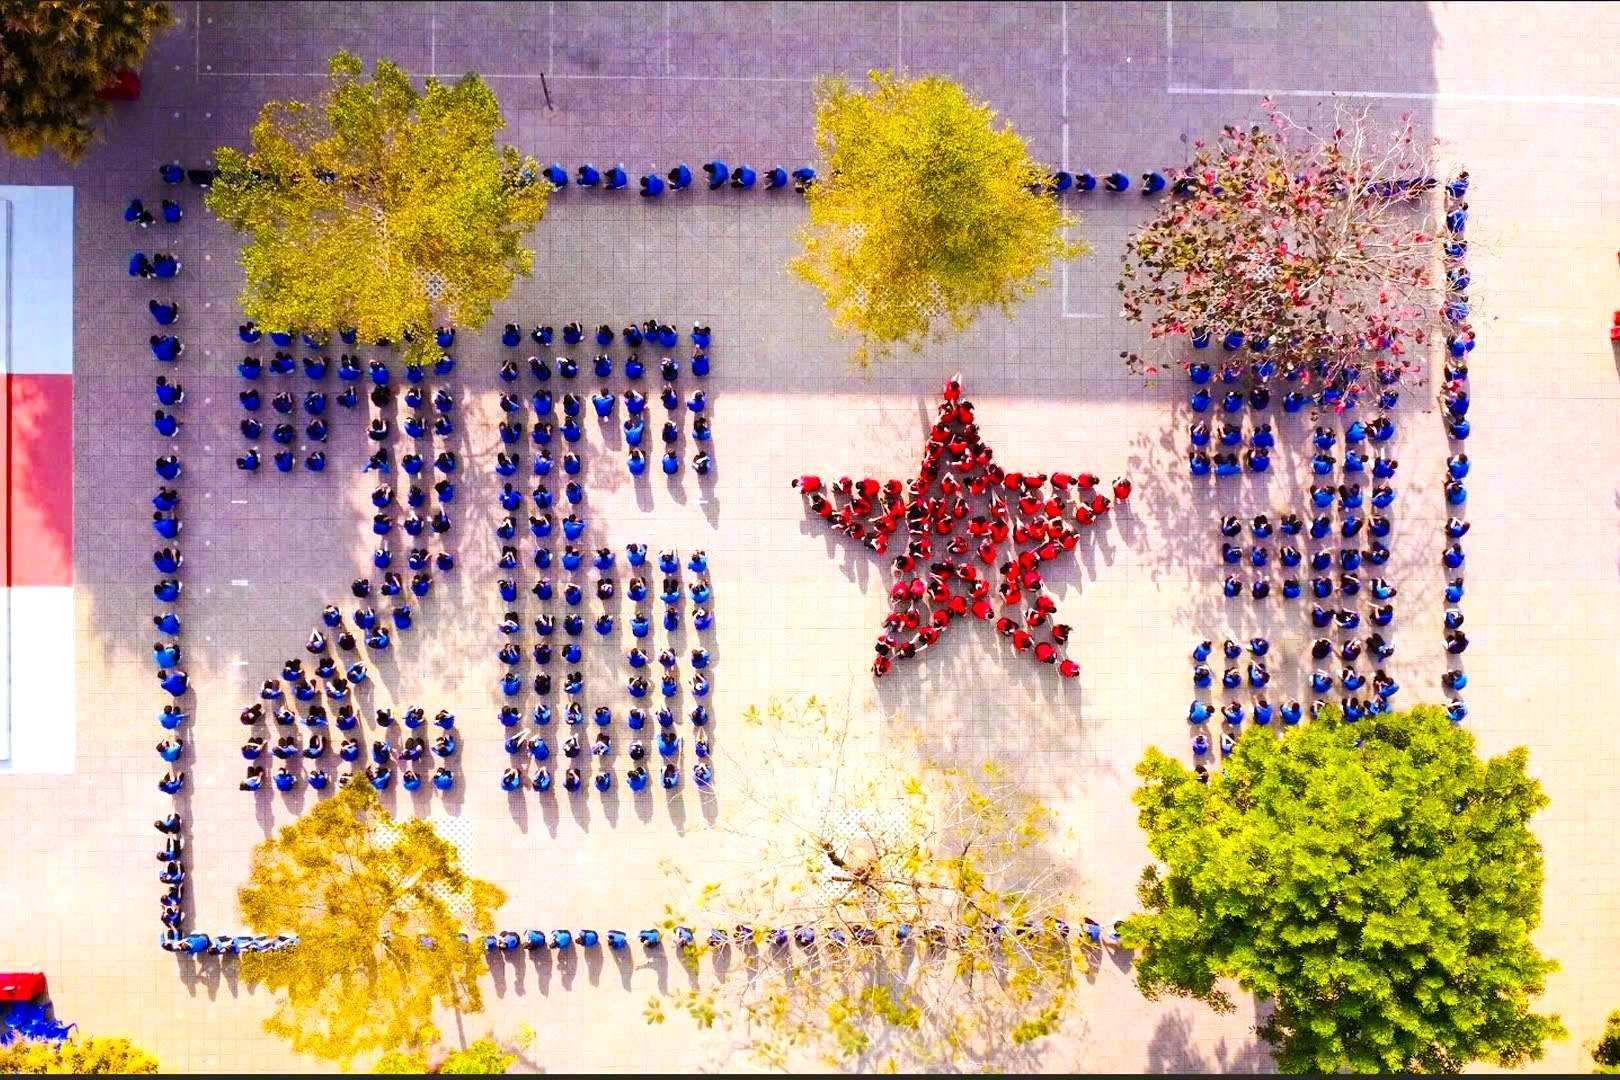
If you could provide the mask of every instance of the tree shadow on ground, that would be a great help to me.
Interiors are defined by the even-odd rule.
[[[1179,1011],[1163,1015],[1147,1042],[1147,1058],[1142,1071],[1153,1074],[1275,1073],[1275,1065],[1265,1044],[1255,1040],[1231,1047],[1224,1037],[1211,1044],[1194,1042],[1194,1020],[1188,1013]]]

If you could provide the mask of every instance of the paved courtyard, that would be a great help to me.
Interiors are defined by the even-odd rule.
[[[726,769],[746,768],[751,735],[736,719],[749,704],[813,691],[885,724],[920,727],[945,759],[1005,761],[1060,809],[1089,914],[1106,922],[1128,913],[1146,850],[1129,800],[1135,764],[1149,745],[1184,753],[1188,650],[1199,638],[1264,634],[1294,659],[1313,635],[1297,610],[1225,602],[1215,526],[1221,515],[1297,508],[1310,482],[1306,441],[1283,439],[1269,480],[1193,485],[1185,474],[1185,385],[1128,377],[1116,357],[1143,337],[1119,318],[1114,282],[1124,239],[1147,211],[1138,197],[1071,202],[1095,251],[1008,319],[988,318],[967,335],[866,372],[854,369],[812,291],[783,272],[806,212],[795,197],[696,192],[660,202],[567,189],[535,233],[536,273],[495,310],[489,330],[457,341],[458,570],[419,611],[419,632],[379,674],[378,702],[455,711],[465,739],[457,797],[417,802],[463,844],[470,868],[510,892],[501,926],[648,926],[663,916],[661,859],[723,873],[730,855],[706,826],[728,814]],[[325,58],[339,45],[443,77],[474,69],[493,79],[515,144],[541,160],[646,170],[718,156],[763,167],[809,160],[813,77],[891,67],[953,76],[994,104],[1053,166],[1134,173],[1181,160],[1182,140],[1253,118],[1265,92],[1294,112],[1320,116],[1330,93],[1389,117],[1407,111],[1440,140],[1442,163],[1472,172],[1470,254],[1476,322],[1468,580],[1469,725],[1487,754],[1526,744],[1552,805],[1534,821],[1548,860],[1541,949],[1562,964],[1544,999],[1572,1031],[1536,1068],[1578,1072],[1606,1013],[1620,1006],[1620,857],[1607,839],[1620,815],[1606,709],[1620,698],[1620,376],[1605,330],[1620,303],[1614,174],[1620,76],[1602,45],[1620,33],[1620,9],[1597,5],[388,3],[175,3],[177,25],[148,55],[141,102],[118,108],[80,168],[0,158],[0,184],[73,184],[76,672],[74,772],[0,776],[0,969],[47,971],[59,1015],[94,1033],[131,1035],[174,1070],[259,1071],[313,1068],[259,1030],[269,1005],[216,965],[192,966],[158,950],[152,823],[170,804],[156,789],[149,501],[153,485],[147,287],[124,272],[134,241],[120,214],[131,194],[156,203],[160,160],[201,164],[218,144],[241,144],[262,100],[317,92]],[[713,738],[723,753],[712,797],[508,799],[500,790],[495,476],[500,324],[640,322],[711,325],[714,476],[631,486],[618,440],[586,439],[593,542],[708,551],[715,592]],[[235,896],[253,846],[304,804],[239,793],[238,712],[300,647],[321,607],[369,567],[369,478],[358,414],[335,415],[326,474],[239,473],[235,242],[186,189],[188,216],[175,234],[185,343],[186,666],[195,687],[187,801],[194,922],[211,931],[237,926]],[[1133,501],[1051,579],[1083,675],[1071,683],[1008,653],[989,629],[969,625],[874,687],[870,646],[887,605],[885,568],[807,518],[788,481],[801,473],[911,476],[941,382],[960,371],[985,438],[1009,467],[1133,476]],[[641,1008],[672,976],[637,955],[635,967],[498,965],[466,1036],[536,1028],[532,1062],[549,1070],[674,1071],[733,1064],[720,1040],[677,1022],[646,1029]],[[1108,961],[1088,978],[1074,1028],[1047,1055],[1054,1071],[1266,1070],[1249,1004],[1223,1018],[1192,1002],[1141,1000],[1127,964]],[[1441,699],[1444,423],[1432,404],[1411,393],[1398,409],[1401,498],[1390,578],[1401,590],[1397,676],[1405,704]],[[1277,663],[1281,696],[1297,696],[1306,668]]]

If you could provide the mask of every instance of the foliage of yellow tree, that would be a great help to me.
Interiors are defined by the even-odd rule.
[[[1601,1074],[1620,1074],[1620,1010],[1608,1015],[1601,1037],[1587,1048],[1598,1067],[1595,1071]]]
[[[159,1060],[124,1038],[86,1037],[57,1042],[42,1040],[18,1039],[8,1045],[0,1046],[0,1075],[73,1074],[83,1075],[98,1074],[132,1075],[156,1074],[159,1070]]]
[[[465,874],[457,848],[421,819],[394,821],[370,785],[357,782],[256,848],[248,882],[238,894],[245,920],[255,933],[297,933],[300,943],[286,952],[246,954],[241,961],[242,977],[275,993],[277,1008],[265,1024],[268,1031],[287,1040],[295,1051],[346,1064],[358,1055],[380,1051],[412,1052],[432,1046],[439,1039],[432,1012],[440,1005],[471,1014],[483,1008],[478,978],[485,969],[480,942],[461,942],[461,931],[490,932],[495,911],[507,898],[497,886]]]
[[[678,912],[701,919],[694,945],[680,952],[691,986],[668,1002],[703,1026],[724,1025],[760,1066],[791,1070],[817,1064],[847,1071],[997,1071],[1036,1065],[1042,1039],[1060,1029],[1088,959],[1061,919],[1074,909],[1071,874],[1050,850],[1055,827],[1048,809],[990,766],[968,770],[930,764],[924,756],[880,739],[875,723],[858,732],[847,714],[813,699],[748,711],[746,723],[768,726],[767,749],[735,764],[740,812],[717,823],[736,847],[735,873],[701,886],[670,865],[665,871],[688,891],[685,908],[671,904],[670,930]],[[650,1023],[666,1019],[666,1001],[654,997],[645,1011]]]
[[[532,159],[494,141],[504,121],[496,96],[476,74],[449,85],[430,78],[421,94],[399,66],[380,59],[368,83],[360,59],[342,51],[330,61],[330,87],[321,102],[267,102],[251,132],[252,152],[226,147],[217,151],[218,176],[209,193],[208,206],[248,238],[240,256],[246,279],[240,303],[246,315],[268,328],[315,331],[354,326],[365,340],[411,341],[406,358],[419,361],[428,357],[437,325],[476,327],[487,319],[492,303],[507,295],[517,275],[532,272],[533,252],[522,247],[523,236],[543,217],[551,188]]]
[[[499,1042],[492,1034],[481,1038],[463,1048],[452,1050],[432,1060],[428,1050],[420,1049],[408,1052],[390,1052],[378,1060],[370,1071],[374,1074],[415,1075],[505,1075],[519,1059],[521,1051],[526,1050],[532,1041],[534,1032],[525,1025],[510,1044]]]
[[[1023,139],[986,104],[972,100],[959,84],[937,77],[907,79],[873,71],[867,92],[839,78],[824,79],[817,89],[816,142],[822,161],[817,182],[806,192],[811,221],[803,233],[804,252],[792,263],[793,272],[822,291],[835,323],[863,339],[854,357],[861,364],[890,355],[899,343],[917,349],[932,336],[968,327],[985,307],[1006,310],[1047,282],[1052,262],[1086,254],[1086,245],[1066,241],[1063,230],[1074,223],[1047,192],[1051,172],[1032,158]]]
[[[94,137],[91,121],[108,107],[97,95],[123,71],[139,69],[150,41],[173,22],[167,4],[122,0],[5,0],[0,3],[0,137],[11,154],[32,158],[48,147],[70,163],[77,162]]]

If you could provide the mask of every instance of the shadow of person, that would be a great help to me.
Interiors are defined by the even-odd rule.
[[[588,832],[591,818],[587,793],[590,789],[590,783],[582,778],[581,788],[577,793],[569,794],[565,793],[571,813],[581,831]]]
[[[553,972],[550,952],[543,946],[529,951],[530,955],[528,962],[533,969],[536,977],[536,987],[541,996],[548,996]]]
[[[527,990],[527,962],[523,954],[526,950],[520,949],[511,956],[510,965],[513,971],[512,992],[515,997],[525,997]]]
[[[592,986],[600,986],[600,975],[604,965],[603,948],[599,946],[583,950],[584,956],[584,964],[587,980]]]
[[[666,791],[665,803],[668,817],[675,829],[678,836],[684,836],[686,829],[686,811],[685,800],[682,794],[682,789],[678,788]]]
[[[653,799],[650,781],[648,787],[637,793],[633,793],[631,799],[631,805],[636,818],[644,823],[649,822],[652,818],[654,811]]]
[[[516,791],[508,792],[507,801],[509,815],[521,833],[526,835],[528,831],[528,804],[525,791],[521,787]]]
[[[540,800],[541,818],[549,836],[554,839],[557,835],[560,818],[560,812],[555,794],[555,788],[542,795]]]
[[[499,949],[490,949],[485,952],[486,965],[491,976],[497,998],[502,998],[506,997],[507,983],[506,969],[508,964],[505,952]]]
[[[619,976],[622,989],[626,991],[631,990],[631,984],[634,967],[634,962],[628,948],[612,950],[612,957]]]
[[[662,945],[643,949],[646,956],[646,966],[655,973],[657,992],[661,995],[668,994],[668,957]]]
[[[260,827],[265,839],[273,836],[276,828],[274,812],[271,805],[272,799],[273,785],[267,783],[254,794],[255,810],[255,821]]]

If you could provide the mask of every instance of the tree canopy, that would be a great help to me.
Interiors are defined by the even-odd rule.
[[[122,1037],[82,1037],[61,1041],[17,1039],[0,1047],[0,1075],[67,1074],[114,1074],[118,1075],[157,1074],[160,1062],[154,1057]]]
[[[1284,371],[1296,365],[1307,372],[1306,384],[1361,379],[1367,366],[1382,365],[1408,381],[1419,382],[1426,367],[1422,347],[1445,333],[1447,304],[1437,283],[1437,227],[1432,157],[1407,116],[1388,131],[1377,128],[1366,111],[1340,110],[1336,127],[1321,132],[1299,124],[1267,100],[1265,125],[1228,125],[1212,141],[1196,140],[1189,164],[1170,173],[1173,193],[1128,241],[1119,284],[1125,317],[1148,324],[1151,338],[1179,346],[1199,330],[1219,336],[1235,331],[1269,344],[1271,356]],[[1133,369],[1157,369],[1153,357],[1126,354]]]
[[[407,359],[423,360],[433,352],[433,330],[440,325],[480,326],[520,274],[530,274],[534,253],[521,245],[525,235],[543,216],[551,188],[532,159],[494,141],[504,121],[496,96],[476,74],[449,85],[430,78],[420,94],[400,67],[380,59],[369,82],[357,57],[342,51],[331,60],[329,89],[320,102],[267,102],[251,132],[251,152],[225,147],[217,152],[218,175],[208,195],[209,208],[248,237],[240,255],[246,278],[240,304],[248,316],[268,328],[315,331],[354,327],[367,340],[410,341]]]
[[[419,1075],[425,1074],[448,1075],[504,1075],[519,1059],[519,1054],[529,1046],[533,1038],[533,1031],[525,1027],[511,1045],[502,1044],[491,1035],[475,1040],[463,1048],[451,1050],[431,1061],[428,1049],[420,1048],[407,1052],[393,1051],[383,1055],[370,1070],[374,1074]]]
[[[173,23],[167,4],[128,0],[5,0],[0,5],[0,136],[11,154],[32,158],[48,147],[70,163],[78,162],[94,137],[93,121],[109,106],[96,96],[122,72],[140,68],[151,39]]]
[[[741,1046],[758,1066],[792,1071],[813,1064],[848,1071],[993,1071],[1034,1065],[1043,1038],[1058,1031],[1074,1006],[1074,987],[1088,964],[1079,939],[1057,921],[1075,906],[1068,864],[1050,851],[1056,824],[1046,806],[1017,788],[998,768],[945,768],[908,754],[900,738],[879,742],[875,726],[856,732],[847,715],[813,699],[748,710],[743,722],[769,729],[769,747],[737,763],[738,811],[723,827],[740,845],[735,866],[750,870],[702,885],[685,899],[703,927],[722,928],[725,941],[710,941],[707,928],[680,954],[695,987],[674,998],[702,1027],[720,1024],[738,1031]],[[654,997],[646,1010],[650,1023],[665,1020],[665,1003]],[[705,955],[715,962],[712,982],[701,974]],[[687,879],[675,866],[665,869],[681,883]]]
[[[823,79],[816,92],[816,142],[822,161],[817,182],[807,190],[810,221],[802,235],[804,251],[791,265],[795,274],[821,290],[837,325],[861,337],[857,362],[888,356],[901,343],[918,349],[931,336],[968,327],[984,308],[1009,309],[1046,282],[1052,262],[1085,254],[1085,245],[1065,241],[1062,230],[1074,223],[1047,192],[1051,172],[1032,158],[1024,140],[983,103],[972,100],[960,84],[938,77],[909,79],[873,71],[866,92],[840,78]]]
[[[1610,1074],[1620,1073],[1620,1011],[1615,1011],[1607,1017],[1602,1035],[1591,1047],[1591,1054],[1598,1067],[1596,1072]]]
[[[256,934],[293,933],[300,937],[297,946],[283,952],[245,954],[241,962],[243,977],[274,992],[278,1006],[265,1027],[297,1051],[345,1064],[360,1054],[379,1051],[415,1052],[432,1046],[439,1038],[432,1011],[442,1005],[467,1013],[481,1011],[482,941],[461,942],[461,931],[489,932],[495,911],[507,898],[497,886],[465,874],[458,850],[421,819],[394,821],[369,784],[353,784],[262,844],[254,851],[249,880],[238,894],[245,921]]]
[[[1207,786],[1183,765],[1151,749],[1136,771],[1144,782],[1134,796],[1156,865],[1145,868],[1139,893],[1146,911],[1126,921],[1123,942],[1138,951],[1138,985],[1150,998],[1166,992],[1201,999],[1223,1012],[1233,1005],[1217,981],[1230,978],[1273,1008],[1258,1031],[1273,1046],[1280,1069],[1290,1073],[1377,1072],[1453,1073],[1475,1059],[1510,1067],[1541,1057],[1543,1041],[1564,1035],[1558,1017],[1533,1013],[1532,1002],[1556,964],[1540,955],[1530,938],[1539,920],[1543,877],[1541,850],[1527,823],[1547,802],[1521,748],[1487,761],[1476,756],[1472,735],[1450,724],[1440,708],[1423,707],[1346,724],[1333,711],[1278,740],[1267,728],[1249,731]]]

